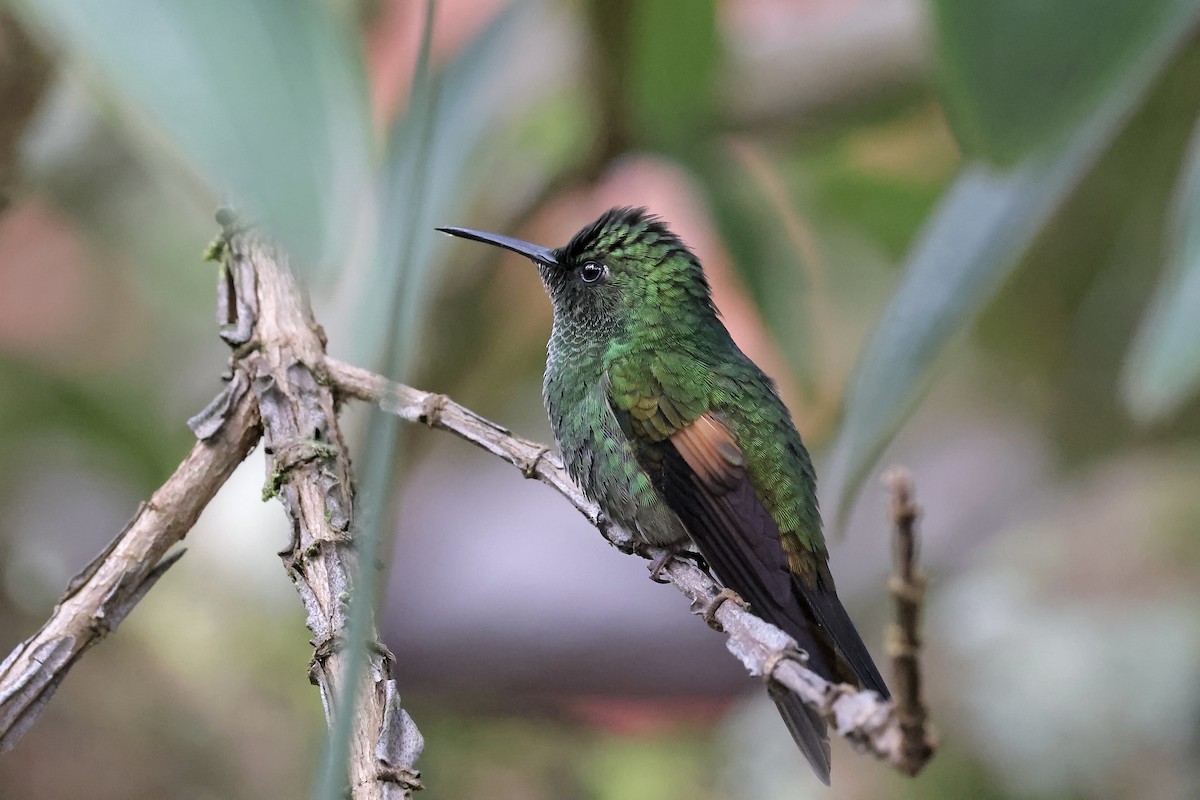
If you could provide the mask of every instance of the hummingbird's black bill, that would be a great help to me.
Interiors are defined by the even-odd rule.
[[[436,230],[451,235],[500,247],[525,256],[538,263],[549,266],[555,266],[557,261],[551,249],[514,238],[498,234],[457,227],[440,227]]]

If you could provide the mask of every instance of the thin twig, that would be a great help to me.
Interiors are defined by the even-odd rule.
[[[261,436],[257,406],[247,383],[234,381],[196,420],[204,423],[204,434],[170,478],[142,505],[127,526],[105,550],[71,582],[48,620],[37,633],[19,645],[0,665],[0,753],[9,750],[36,719],[68,672],[84,651],[111,632],[182,552],[166,553],[187,534],[203,509]]]
[[[717,624],[728,637],[727,647],[753,676],[765,676],[787,688],[820,712],[840,735],[906,774],[914,774],[933,756],[934,743],[924,735],[923,723],[919,732],[924,746],[918,751],[906,733],[907,718],[902,719],[898,706],[869,691],[861,691],[844,684],[832,684],[803,665],[804,657],[792,638],[736,603],[727,603],[720,587],[710,576],[689,561],[673,558],[661,573],[692,602],[692,611]],[[514,435],[510,431],[446,397],[395,383],[369,371],[327,358],[325,362],[326,377],[344,395],[377,404],[380,408],[403,419],[453,433],[517,467],[528,478],[534,478],[557,490],[619,549],[655,559],[661,552],[638,546],[634,537],[610,522],[570,479],[557,453],[546,446]],[[917,669],[914,648],[912,668]]]
[[[915,775],[929,759],[935,746],[935,736],[927,725],[927,709],[921,697],[922,682],[919,661],[921,642],[919,628],[926,583],[917,566],[917,545],[915,529],[919,511],[912,498],[914,493],[912,476],[903,468],[893,468],[885,473],[883,480],[892,495],[891,508],[894,535],[893,572],[888,584],[894,602],[895,620],[888,633],[888,653],[892,661],[896,711],[902,736],[900,770]]]

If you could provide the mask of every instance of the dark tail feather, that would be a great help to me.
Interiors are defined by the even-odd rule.
[[[829,636],[841,657],[853,673],[862,688],[874,690],[886,700],[890,697],[889,691],[851,619],[833,590],[822,587],[815,591],[805,591],[798,580],[797,585],[817,620]],[[830,680],[846,680],[842,676],[822,675]]]
[[[785,723],[798,747],[807,759],[817,777],[826,785],[830,785],[831,759],[830,743],[825,722],[815,711],[807,706],[795,695],[783,688],[771,684],[770,693]]]

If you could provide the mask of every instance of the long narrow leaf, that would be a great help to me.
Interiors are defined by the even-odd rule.
[[[504,11],[438,75],[432,74],[429,61],[436,2],[427,0],[423,35],[408,110],[392,131],[384,164],[380,231],[372,267],[356,298],[355,357],[393,376],[403,377],[411,364],[422,312],[426,306],[431,240],[437,220],[450,218],[449,208],[469,201],[464,179],[466,159],[488,132],[496,105],[489,104],[486,88],[498,72],[497,64],[513,50],[505,45],[514,28],[514,9]],[[389,521],[388,505],[400,455],[399,423],[396,416],[373,410],[367,424],[361,475],[362,506],[355,537],[362,556],[350,609],[350,640],[359,644],[348,661],[348,671],[355,675],[368,663],[363,647],[376,593],[376,564]],[[332,733],[327,763],[315,796],[323,799],[335,797],[344,777],[351,728],[350,719],[340,719]],[[350,708],[358,681],[352,681],[339,707]]]
[[[1173,0],[1055,0],[1051,2],[996,2],[992,0],[934,0],[932,7],[937,36],[938,66],[949,118],[968,156],[1009,165],[1050,141],[1058,141],[1080,124],[1143,51],[1172,12]]]
[[[841,526],[846,510],[874,464],[927,387],[929,368],[951,338],[966,326],[995,293],[1039,231],[1119,131],[1180,44],[1191,34],[1200,4],[1197,0],[1177,0],[1170,14],[1134,64],[1111,89],[1099,109],[1061,145],[1029,156],[1011,169],[995,169],[977,162],[967,163],[927,223],[910,256],[902,280],[859,361],[847,395],[844,421],[825,477],[834,492],[834,527]]]
[[[376,600],[376,564],[388,514],[390,491],[398,459],[398,419],[373,408],[368,423],[362,480],[361,507],[356,523],[355,540],[361,554],[349,607],[348,638],[353,645],[345,666],[349,677],[338,707],[345,709],[354,708],[361,674],[368,664],[369,631]],[[421,42],[413,78],[409,116],[422,134],[409,142],[405,157],[413,166],[404,188],[405,206],[390,209],[395,216],[388,222],[410,234],[421,218],[419,199],[429,175],[429,153],[436,96],[430,72],[433,26],[437,8],[436,0],[426,0]],[[393,266],[396,277],[390,282],[384,330],[393,334],[385,343],[383,361],[390,374],[405,374],[414,343],[407,338],[397,340],[395,334],[407,308],[413,304],[407,296],[414,289],[410,275],[414,268],[406,253],[396,253],[397,261]],[[327,762],[314,796],[320,800],[335,800],[341,793],[354,725],[352,715],[343,713],[337,718],[331,732]]]
[[[428,270],[434,260],[432,251],[436,226],[461,217],[454,210],[467,207],[481,178],[472,172],[473,156],[495,127],[498,116],[512,104],[503,91],[504,65],[516,51],[516,38],[531,4],[519,1],[505,9],[432,80],[436,90],[436,107],[428,105],[422,95],[413,94],[413,104],[391,133],[383,166],[380,234],[371,271],[354,282],[349,305],[353,308],[352,358],[399,378],[389,354],[397,341],[411,347],[414,332],[420,329]],[[422,186],[419,194],[412,193],[416,182]]]
[[[1140,421],[1149,422],[1165,418],[1200,389],[1200,125],[1196,126],[1176,191],[1168,241],[1168,263],[1149,310],[1131,347],[1122,377],[1122,395],[1133,416]]]
[[[124,118],[150,123],[144,130],[179,157],[217,197],[227,198],[287,243],[301,265],[339,264],[349,248],[363,199],[370,197],[370,130],[362,63],[356,42],[322,0],[14,0],[14,7],[91,76],[93,85],[107,89],[133,112]]]

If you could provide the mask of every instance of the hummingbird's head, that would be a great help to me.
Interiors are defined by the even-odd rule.
[[[584,329],[596,335],[618,338],[640,331],[666,336],[675,331],[687,336],[686,324],[715,313],[708,284],[698,261],[678,236],[671,232],[661,220],[643,208],[613,208],[575,234],[565,246],[553,250],[509,237],[460,228],[438,228],[443,232],[505,248],[529,257],[536,265],[553,303],[556,322]]]

